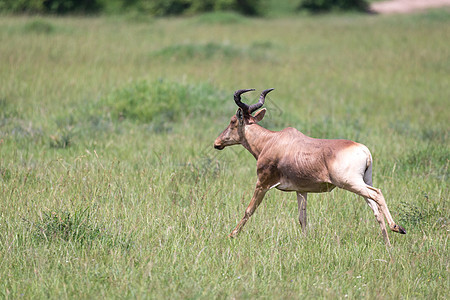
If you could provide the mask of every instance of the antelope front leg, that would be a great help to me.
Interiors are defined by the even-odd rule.
[[[299,215],[299,221],[301,225],[303,234],[306,234],[307,216],[307,210],[306,212],[307,204],[307,193],[303,193],[297,192],[297,196]]]
[[[242,228],[251,216],[262,201],[267,191],[267,189],[263,189],[258,183],[255,189],[254,194],[249,205],[248,206],[242,219],[237,225],[234,230],[230,233],[229,237],[236,237],[242,229]]]

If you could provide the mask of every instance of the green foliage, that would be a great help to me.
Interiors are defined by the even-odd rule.
[[[0,12],[17,13],[34,13],[43,12],[44,10],[44,1],[46,0],[0,0]]]
[[[212,87],[206,84],[200,85],[193,85],[185,84],[163,80],[157,80],[152,82],[146,81],[132,82],[125,86],[115,91],[100,101],[101,110],[109,113],[113,120],[129,120],[141,123],[147,123],[152,125],[158,130],[162,130],[170,128],[171,124],[175,122],[180,122],[193,116],[196,118],[209,117],[214,116],[216,107],[217,109],[225,97]]]
[[[240,24],[244,22],[245,22],[245,18],[241,17],[243,16],[234,12],[226,11],[227,12],[215,11],[217,12],[212,12],[200,14],[196,19],[196,21],[200,24]]]
[[[102,5],[101,0],[43,0],[43,4],[46,12],[54,13],[58,14],[77,13],[97,13],[102,9]]]
[[[263,0],[238,0],[230,1],[232,0],[225,1],[225,0],[221,2],[230,2],[230,8],[241,13],[245,15],[253,16],[262,15],[265,13],[266,6],[266,2]],[[217,1],[220,2],[222,1]]]
[[[301,0],[300,4],[298,8],[301,10],[308,10],[314,12],[321,12],[335,10],[348,11],[346,10],[366,11],[368,8],[368,4],[367,0]]]
[[[56,27],[50,22],[46,21],[42,19],[36,19],[26,23],[24,27],[24,31],[28,33],[45,34],[50,34],[55,32],[56,31]]]
[[[138,11],[143,13],[152,15],[156,16],[160,16],[179,15],[186,11],[191,5],[191,1],[187,0],[172,0],[168,1],[160,0],[149,1],[141,0],[133,0],[131,1],[124,1],[122,5],[125,9],[130,10],[130,9]]]
[[[5,11],[5,12],[20,13],[53,13],[57,14],[78,13],[95,13],[99,12],[102,8],[102,0],[0,0],[0,12]]]
[[[151,1],[139,0],[134,0],[130,1],[124,1],[123,5],[125,9],[132,9],[152,15],[157,16],[164,16],[186,14],[194,14],[215,11],[235,11],[247,15],[259,15],[263,13],[263,0],[182,0],[155,0]]]
[[[54,14],[83,13],[89,14],[102,12],[113,13],[123,13],[123,11],[136,11],[142,14],[147,14],[153,16],[166,16],[186,14],[196,14],[205,12],[220,11],[234,11],[246,15],[261,15],[264,11],[264,0],[114,0],[110,1],[106,0],[0,0],[0,12],[25,13],[50,13]]]

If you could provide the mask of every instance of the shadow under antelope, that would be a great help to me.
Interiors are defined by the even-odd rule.
[[[329,192],[337,187],[347,190],[363,197],[372,210],[380,226],[386,245],[391,246],[386,229],[384,217],[392,231],[405,234],[405,229],[395,223],[389,211],[381,190],[372,186],[372,155],[366,146],[349,140],[337,139],[318,139],[309,137],[293,128],[289,127],[279,131],[271,131],[260,126],[258,122],[262,120],[266,112],[264,108],[251,115],[264,105],[265,97],[272,89],[263,90],[257,104],[249,105],[241,102],[241,94],[255,89],[244,89],[235,91],[234,100],[239,108],[227,127],[216,139],[214,145],[216,149],[221,150],[228,146],[240,144],[252,154],[257,161],[257,180],[254,193],[242,219],[229,236],[234,237],[238,235],[247,221],[255,211],[262,201],[267,191],[273,188],[287,192],[296,191],[299,213],[299,219],[303,232],[306,232],[306,219],[307,193],[314,193]]]

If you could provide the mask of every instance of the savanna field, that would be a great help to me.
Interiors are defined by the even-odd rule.
[[[225,12],[183,18],[109,17],[0,17],[0,297],[8,299],[121,298],[155,299],[190,298],[247,299],[251,298],[282,299],[298,298],[449,299],[449,202],[450,10],[443,9],[409,15],[382,16],[357,14],[247,18]],[[308,196],[308,236],[303,236],[298,222],[296,194],[271,190],[236,240],[227,237],[243,215],[253,193],[256,176],[255,158],[239,145],[216,151],[212,144],[236,111],[233,91],[245,88],[276,88],[266,99],[267,114],[261,125],[274,131],[291,126],[315,138],[348,138],[369,146],[374,159],[374,186],[382,189],[394,220],[408,231],[406,236],[389,231],[392,247],[386,248],[374,215],[362,198],[342,190]],[[245,94],[244,101],[256,103],[259,93]]]

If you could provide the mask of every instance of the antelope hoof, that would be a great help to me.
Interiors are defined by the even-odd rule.
[[[395,224],[393,228],[392,227],[392,231],[402,234],[406,234],[406,230],[402,227],[396,224]]]
[[[236,237],[238,233],[233,231],[234,232],[232,232],[227,236],[230,238],[235,238]]]

